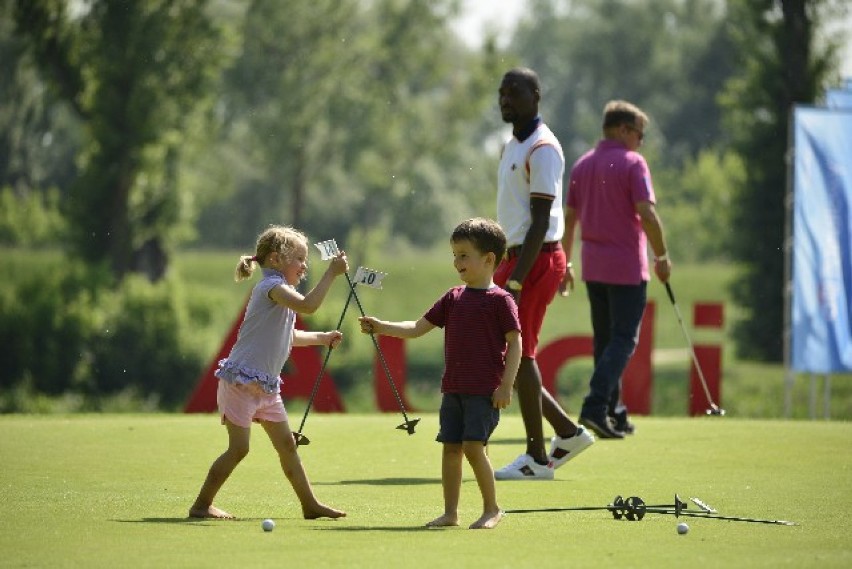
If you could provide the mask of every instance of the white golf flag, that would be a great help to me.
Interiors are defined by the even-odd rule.
[[[322,260],[328,260],[338,255],[340,252],[336,243],[336,240],[332,239],[332,240],[323,241],[315,244],[315,247],[320,251]]]
[[[377,289],[382,289],[382,280],[388,274],[386,273],[359,266],[356,272],[353,283]]]

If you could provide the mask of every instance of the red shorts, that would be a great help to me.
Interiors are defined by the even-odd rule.
[[[226,417],[231,423],[244,428],[250,428],[253,421],[285,422],[288,418],[280,393],[272,394],[265,393],[256,383],[244,384],[236,384],[220,379],[217,391],[217,401],[223,425]]]
[[[522,357],[535,358],[540,332],[547,307],[555,297],[561,282],[566,272],[566,257],[563,249],[559,246],[553,251],[540,251],[529,273],[523,281],[519,301],[519,317],[521,325],[522,345]],[[518,257],[503,258],[494,275],[494,283],[504,288],[517,263]]]

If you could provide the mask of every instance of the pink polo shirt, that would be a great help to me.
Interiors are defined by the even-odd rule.
[[[650,280],[647,251],[647,240],[634,204],[642,201],[655,202],[655,198],[650,171],[644,158],[639,153],[628,150],[619,140],[600,140],[596,147],[579,158],[572,168],[567,194],[566,205],[575,210],[580,229],[583,280],[611,284],[635,284]]]

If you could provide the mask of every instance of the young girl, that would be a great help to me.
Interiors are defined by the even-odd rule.
[[[348,270],[347,258],[343,252],[333,259],[317,285],[303,297],[294,287],[305,277],[307,269],[308,241],[304,234],[290,227],[271,226],[258,237],[255,256],[242,256],[236,268],[235,280],[240,281],[252,276],[255,262],[262,268],[263,278],[253,289],[237,339],[227,359],[221,360],[215,374],[219,379],[217,398],[221,419],[228,432],[228,449],[213,462],[198,496],[189,511],[189,516],[199,518],[234,518],[231,514],[213,506],[214,497],[238,464],[249,452],[250,429],[252,421],[259,422],[266,432],[278,454],[283,471],[298,497],[305,519],[343,517],[346,513],[320,503],[315,496],[297,452],[297,447],[279,391],[281,380],[279,376],[293,346],[323,345],[333,347],[342,340],[340,331],[310,332],[294,329],[296,313],[311,314],[319,308],[335,278]]]

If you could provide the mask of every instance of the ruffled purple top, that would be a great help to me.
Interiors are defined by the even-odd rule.
[[[244,384],[255,383],[261,387],[265,393],[274,394],[278,393],[280,389],[281,380],[280,376],[274,376],[260,370],[227,359],[223,359],[218,362],[219,368],[213,373],[216,377],[234,384]]]

